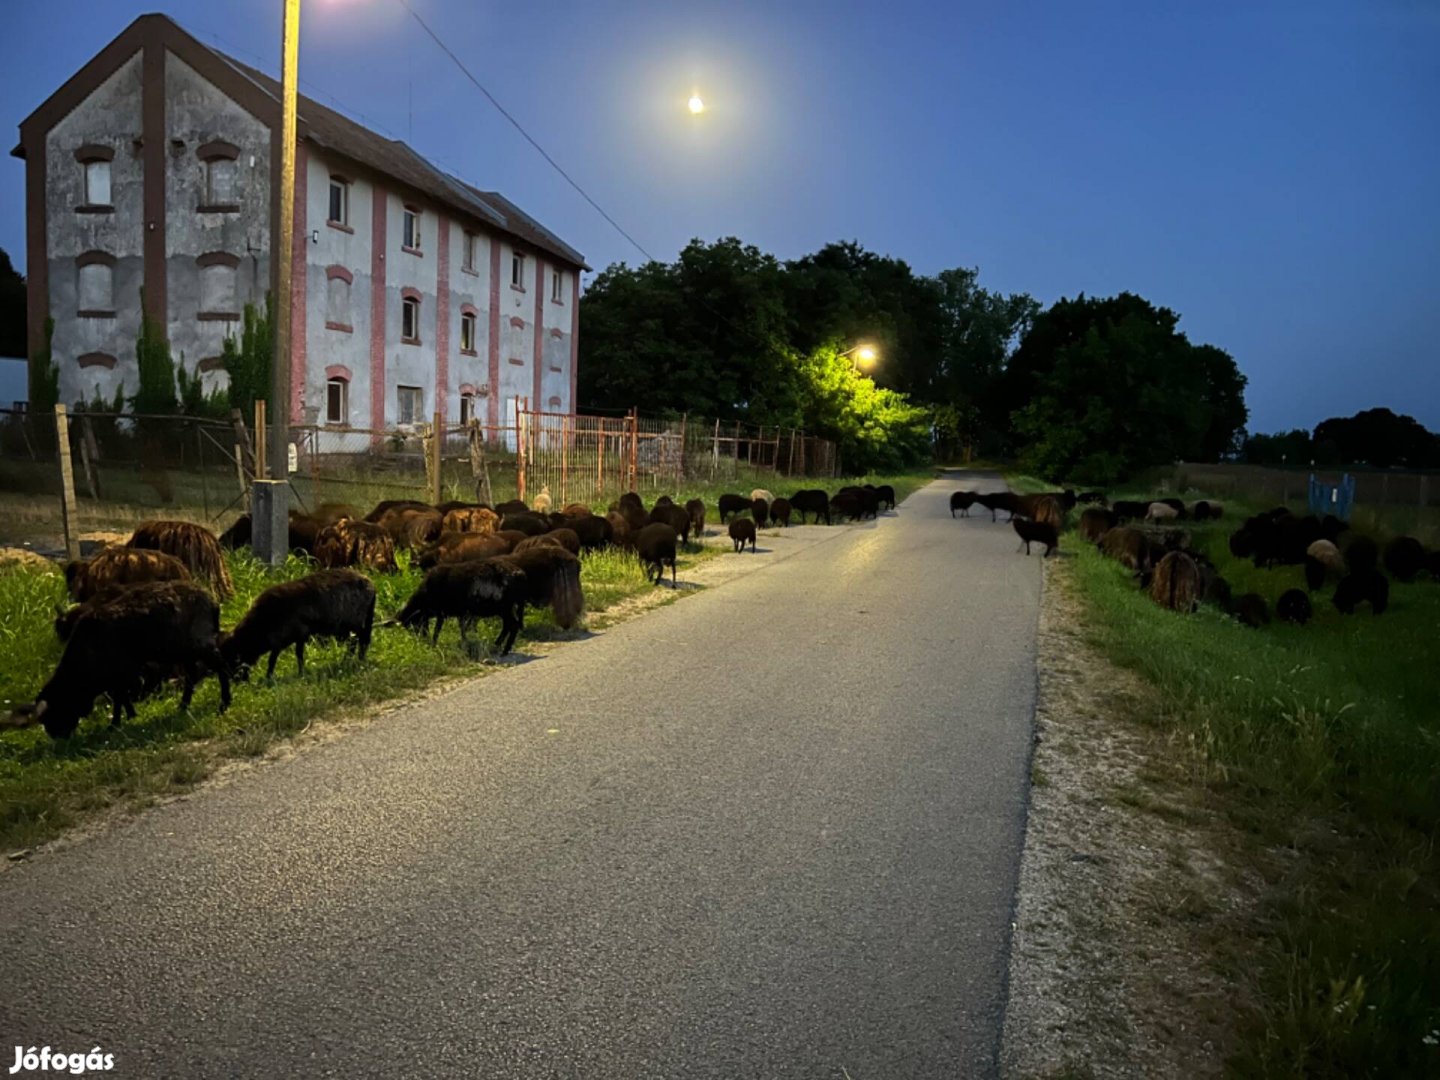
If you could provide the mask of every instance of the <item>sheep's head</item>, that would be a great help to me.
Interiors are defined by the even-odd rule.
[[[57,740],[69,737],[78,726],[80,719],[90,711],[94,703],[93,697],[89,702],[62,699],[56,703],[42,696],[34,702],[15,706],[0,726],[11,728],[22,728],[38,723],[42,724],[50,738]]]

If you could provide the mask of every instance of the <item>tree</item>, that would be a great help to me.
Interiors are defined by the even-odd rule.
[[[1360,411],[1350,418],[1331,417],[1315,427],[1313,438],[1317,458],[1336,464],[1366,464],[1380,468],[1403,467],[1418,469],[1440,466],[1440,440],[1411,416],[1396,414],[1387,407]]]
[[[44,325],[44,346],[29,358],[29,410],[34,413],[46,414],[52,412],[59,399],[59,370],[52,358],[52,344],[55,326],[54,318],[47,316]]]
[[[271,388],[271,373],[274,347],[273,324],[273,298],[267,291],[263,316],[252,303],[245,304],[242,315],[242,330],[238,340],[232,335],[226,338],[222,346],[222,363],[229,377],[228,400],[231,408],[240,410],[242,417],[252,416],[255,400],[268,399]]]
[[[132,409],[138,414],[159,416],[173,414],[177,408],[175,369],[171,356],[169,344],[160,322],[143,310],[143,290],[141,327],[136,344],[138,379],[137,390],[130,400]]]
[[[27,295],[25,278],[14,269],[10,256],[0,248],[0,357],[23,357],[29,355]]]
[[[805,430],[837,442],[846,472],[857,473],[893,471],[923,462],[930,454],[930,427],[928,411],[911,403],[905,394],[875,385],[874,380],[858,372],[838,342],[830,342],[804,355],[792,354],[790,358],[796,370],[799,395],[799,423]]]
[[[1307,464],[1314,458],[1314,446],[1309,432],[1303,429],[1295,429],[1288,432],[1267,435],[1259,433],[1245,436],[1240,449],[1240,457],[1245,463],[1269,466]]]

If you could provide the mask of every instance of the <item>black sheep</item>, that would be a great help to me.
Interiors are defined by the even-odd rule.
[[[500,526],[502,530],[518,531],[530,536],[541,535],[549,530],[549,522],[535,514],[523,512],[507,512],[503,518]]]
[[[976,501],[976,494],[972,491],[956,491],[951,493],[949,501],[952,518],[956,517],[956,511],[960,510],[960,517],[968,517],[969,509]]]
[[[134,717],[134,701],[143,691],[147,671],[180,669],[184,677],[181,710],[189,708],[195,685],[207,670],[216,674],[221,684],[221,712],[231,703],[228,672],[220,652],[219,607],[207,590],[193,581],[164,581],[138,584],[119,590],[76,621],[55,672],[31,705],[18,707],[11,715],[9,727],[41,722],[52,739],[69,737],[102,694],[112,699],[112,726],[120,724],[122,713]]]
[[[730,522],[728,529],[729,535],[734,545],[735,553],[741,553],[746,543],[750,544],[753,553],[756,549],[756,526],[753,520],[742,518],[736,518]]]
[[[430,504],[415,500],[384,500],[379,503],[365,516],[364,521],[372,523],[378,523],[382,517],[392,510],[401,509],[417,509],[426,510],[431,509]]]
[[[596,550],[612,545],[614,536],[612,524],[607,518],[591,514],[584,517],[571,517],[568,526],[575,532],[579,540],[582,551]]]
[[[884,485],[880,485],[875,489],[878,500],[885,503],[887,511],[895,509],[896,505],[896,495],[893,486],[888,484]]]
[[[1149,501],[1117,500],[1112,504],[1110,508],[1118,524],[1124,524],[1131,520],[1144,519],[1148,511]]]
[[[782,527],[788,527],[792,508],[789,500],[779,496],[770,505],[770,514],[773,524]]]
[[[751,500],[745,496],[733,493],[727,493],[720,496],[717,502],[721,524],[725,522],[727,518],[748,511],[751,506]]]
[[[983,493],[976,495],[976,502],[992,512],[992,521],[997,520],[996,515],[997,510],[1005,509],[1009,514],[1012,521],[1020,507],[1019,498],[1012,493],[1007,492]]]
[[[1349,574],[1338,583],[1332,604],[1343,614],[1353,614],[1359,603],[1370,602],[1373,615],[1383,614],[1388,607],[1389,591],[1389,580],[1378,571],[1373,569]]]
[[[490,560],[519,570],[525,575],[527,603],[532,607],[550,607],[558,626],[567,630],[574,625],[583,610],[584,599],[580,581],[581,564],[577,556],[560,547],[541,544],[526,549],[523,543],[513,552]]]
[[[1266,625],[1270,622],[1270,614],[1265,600],[1258,594],[1252,592],[1244,594],[1234,600],[1234,615],[1242,624],[1255,628],[1259,628]]]
[[[761,498],[754,498],[751,504],[751,514],[757,528],[764,527],[769,517],[769,505],[765,499]]]
[[[692,523],[690,514],[685,510],[672,504],[657,507],[650,515],[649,523],[660,523],[669,525],[678,535],[682,543],[688,544]]]
[[[515,499],[500,503],[494,508],[496,513],[500,514],[502,517],[513,514],[524,514],[529,513],[531,509],[527,503],[519,499]]]
[[[860,512],[859,517],[878,517],[878,508],[879,500],[875,489],[870,486],[861,487],[850,485],[842,488],[831,500],[831,507],[835,507],[837,499],[852,497],[859,502]]]
[[[1386,570],[1397,580],[1408,583],[1414,580],[1425,566],[1426,556],[1423,545],[1414,537],[1402,536],[1391,541],[1385,548],[1383,561]]]
[[[1012,518],[1012,526],[1022,542],[1026,555],[1030,555],[1030,544],[1035,543],[1044,543],[1046,547],[1044,554],[1048,558],[1058,547],[1058,538],[1057,531],[1053,525],[1030,521],[1024,518]]]
[[[1096,543],[1103,535],[1117,524],[1115,517],[1109,510],[1096,507],[1089,507],[1081,513],[1078,530],[1083,538]]]
[[[691,498],[685,505],[685,509],[690,518],[691,524],[691,533],[698,538],[704,537],[706,518],[706,506],[703,500],[696,498]]]
[[[861,519],[865,512],[865,508],[860,494],[855,491],[842,490],[829,500],[829,507],[832,516],[839,515],[853,521]]]
[[[525,573],[515,566],[492,560],[479,560],[437,565],[428,572],[394,621],[400,625],[424,634],[434,619],[432,642],[437,642],[446,617],[455,617],[459,623],[461,642],[468,644],[468,631],[478,617],[500,617],[502,627],[494,647],[502,656],[510,651],[523,625],[528,586]]]
[[[653,570],[653,583],[658,586],[663,578],[663,567],[668,563],[672,570],[672,586],[678,587],[676,557],[678,535],[673,527],[662,523],[652,523],[639,530],[635,540],[637,555],[645,566],[647,580],[651,580]]]
[[[1307,594],[1299,589],[1289,589],[1278,598],[1275,610],[1276,616],[1282,620],[1302,626],[1309,621],[1313,614],[1312,606]]]
[[[825,524],[830,525],[830,506],[828,494],[821,489],[802,489],[794,494],[789,501],[793,511],[799,515],[800,523],[804,525],[806,514],[814,514],[817,525],[823,517]]]
[[[1432,581],[1440,582],[1440,549],[1436,549],[1428,552],[1426,558],[1426,569]]]
[[[350,569],[320,570],[303,578],[271,586],[258,595],[234,631],[223,640],[220,651],[230,671],[238,677],[268,651],[267,679],[273,677],[279,655],[286,647],[294,646],[299,675],[304,676],[304,647],[311,638],[348,639],[350,651],[364,660],[370,644],[377,590],[367,577]]]
[[[1379,548],[1375,541],[1367,536],[1357,535],[1351,538],[1344,551],[1345,564],[1351,575],[1365,573],[1375,569],[1379,561]]]
[[[667,495],[660,495],[657,499],[652,509],[658,509],[662,507],[671,507],[675,506],[673,499]]]

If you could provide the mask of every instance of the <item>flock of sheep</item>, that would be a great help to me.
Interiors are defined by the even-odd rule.
[[[1111,504],[1102,492],[1068,490],[1039,494],[953,492],[950,512],[965,515],[977,504],[992,512],[1006,509],[1028,555],[1031,543],[1045,543],[1047,556],[1057,550],[1068,513],[1079,503],[1089,504],[1080,515],[1077,529],[1081,537],[1130,570],[1150,597],[1163,607],[1189,613],[1207,601],[1248,626],[1265,626],[1272,616],[1264,597],[1252,592],[1234,598],[1229,584],[1206,555],[1193,547],[1191,535],[1178,522],[1220,520],[1224,505],[1207,499],[1188,504],[1176,498],[1141,501],[1118,500]],[[1352,614],[1364,603],[1378,616],[1389,603],[1389,577],[1408,583],[1423,573],[1440,582],[1440,549],[1428,551],[1415,537],[1402,536],[1389,541],[1382,552],[1373,539],[1353,532],[1335,516],[1297,515],[1283,506],[1249,518],[1228,539],[1232,556],[1251,559],[1257,568],[1303,565],[1307,589],[1288,589],[1276,600],[1275,617],[1302,625],[1314,615],[1310,595],[1334,580],[1333,606],[1343,614]]]
[[[64,577],[74,606],[57,614],[54,630],[65,646],[55,672],[31,703],[19,706],[0,726],[20,727],[39,722],[56,740],[70,736],[103,695],[112,705],[112,726],[135,714],[134,703],[178,677],[183,686],[181,708],[188,708],[196,684],[209,673],[219,680],[222,713],[231,701],[230,679],[243,678],[268,653],[267,677],[271,677],[281,652],[292,647],[303,678],[305,645],[313,639],[342,641],[364,660],[375,625],[376,588],[361,570],[396,572],[398,551],[406,550],[426,575],[390,624],[408,628],[437,640],[447,618],[456,620],[463,644],[478,618],[501,619],[495,651],[508,654],[523,626],[526,607],[549,607],[561,629],[572,627],[585,607],[580,580],[583,553],[613,547],[634,552],[658,586],[668,565],[675,585],[677,548],[705,531],[706,503],[692,498],[682,507],[663,495],[648,511],[637,493],[626,493],[601,516],[578,502],[553,513],[547,488],[529,505],[517,499],[495,506],[457,501],[434,506],[414,500],[386,500],[366,514],[335,503],[289,517],[289,547],[313,560],[318,569],[304,577],[270,586],[258,595],[232,631],[221,632],[219,604],[235,592],[223,551],[250,544],[251,520],[244,514],[220,537],[197,523],[155,520],[140,525],[126,543],[104,547],[90,559],[67,564]],[[865,486],[836,493],[806,489],[785,500],[762,490],[720,497],[720,512],[738,552],[768,520],[785,527],[796,514],[830,522],[835,513],[854,519],[895,503],[893,488]]]

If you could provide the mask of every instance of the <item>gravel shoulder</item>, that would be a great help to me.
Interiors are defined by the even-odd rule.
[[[1244,870],[1243,845],[1198,784],[1189,783],[1194,756],[1180,743],[1144,722],[1164,708],[1161,692],[1104,659],[1086,639],[1084,608],[1064,557],[1047,561],[1038,637],[1038,691],[1031,791],[1010,958],[1008,1003],[1001,1057],[1002,1076],[1017,1078],[1209,1077],[1222,1075],[1237,1014],[1244,1004],[1242,983],[1231,954],[1253,914],[1258,881]]]

